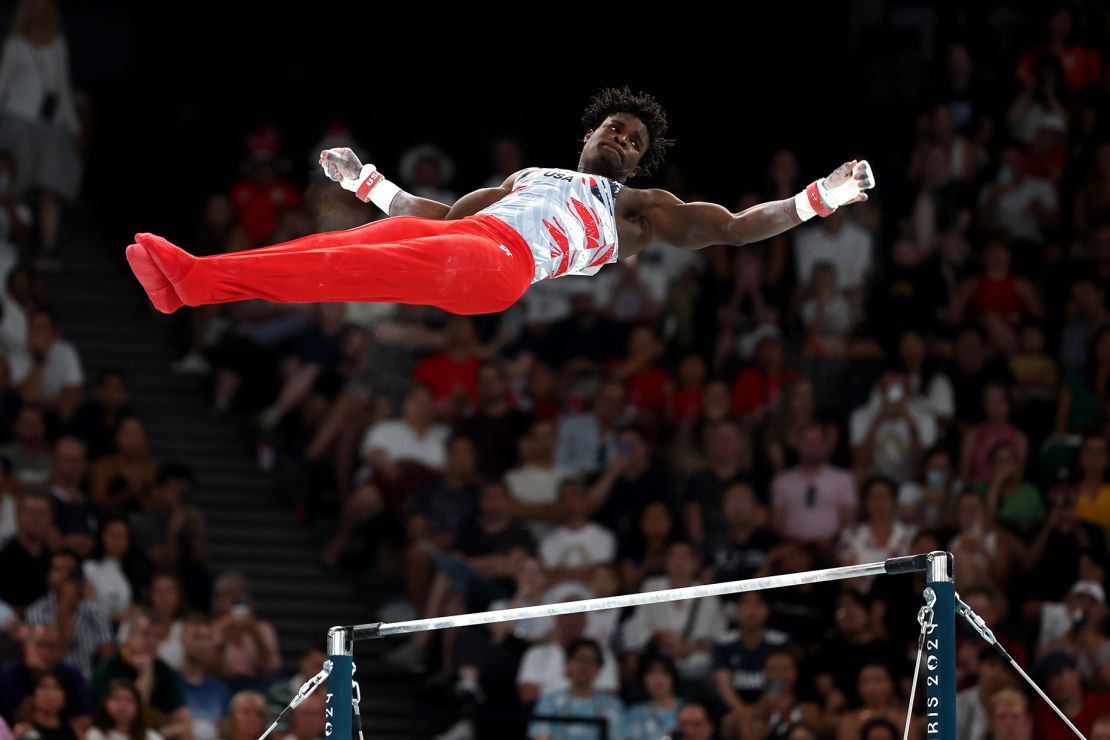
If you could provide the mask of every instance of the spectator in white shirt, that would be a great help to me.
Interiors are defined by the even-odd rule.
[[[565,661],[565,647],[583,637],[587,622],[586,614],[580,613],[558,615],[555,619],[555,628],[550,639],[546,642],[529,647],[521,661],[516,680],[517,691],[520,701],[525,704],[532,704],[542,695],[566,688],[569,684],[566,676]],[[601,670],[594,682],[594,688],[600,691],[616,692],[620,688],[616,660],[606,647],[602,646],[603,661]]]
[[[611,531],[589,520],[590,498],[582,484],[575,480],[566,480],[559,487],[558,501],[564,517],[563,524],[553,530],[541,540],[539,547],[540,559],[553,585],[568,581],[584,583],[588,578],[593,565],[614,562],[616,555],[616,537]]]
[[[407,460],[441,472],[446,461],[446,441],[450,431],[447,427],[434,421],[435,406],[432,392],[426,387],[418,385],[410,390],[404,401],[401,418],[382,421],[372,426],[366,433],[361,446],[361,454],[372,472],[384,474],[387,478],[396,478],[398,473],[397,464]]]
[[[938,434],[937,418],[928,400],[911,392],[908,379],[905,374],[897,370],[887,370],[873,388],[868,401],[852,413],[850,421],[850,439],[855,470],[860,475],[875,473],[889,477],[899,483],[909,480],[918,468],[923,453],[936,441]]]
[[[65,423],[84,398],[84,376],[79,356],[73,344],[61,338],[57,315],[51,308],[41,307],[33,311],[29,317],[26,352],[15,352],[10,358],[12,381],[19,391],[25,402],[37,404],[56,414]]]
[[[840,289],[851,291],[861,288],[872,263],[873,238],[871,234],[842,211],[838,210],[818,224],[803,226],[795,231],[795,257],[798,285],[810,284],[813,269],[818,262],[829,261],[835,265]]]
[[[1055,187],[1049,180],[1029,175],[1024,171],[1022,151],[1016,147],[1008,147],[1000,154],[1000,165],[995,181],[984,190],[980,205],[980,218],[984,226],[998,229],[1013,241],[1045,244],[1046,232],[1054,227],[1059,219],[1059,206]]]
[[[723,627],[723,616],[719,599],[713,595],[696,599],[638,606],[625,624],[624,643],[628,650],[639,651],[651,644],[657,651],[673,660],[681,675],[686,679],[707,680],[711,669],[711,646]],[[702,564],[698,553],[689,542],[679,541],[671,545],[666,556],[666,576],[645,579],[642,587],[644,591],[672,589],[698,585],[697,576]]]
[[[538,539],[542,539],[563,516],[557,503],[559,483],[565,475],[555,460],[556,439],[556,422],[552,419],[539,419],[534,421],[528,432],[520,441],[520,457],[523,464],[506,472],[505,481],[514,501],[514,516],[526,523]]]
[[[94,600],[116,625],[121,622],[132,602],[133,590],[124,569],[123,561],[131,546],[130,530],[125,520],[116,518],[108,521],[103,525],[99,536],[101,556],[98,560],[88,559],[81,564],[86,579],[92,589]]]

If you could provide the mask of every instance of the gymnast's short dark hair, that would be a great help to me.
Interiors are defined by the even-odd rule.
[[[635,93],[626,85],[621,88],[604,88],[594,97],[583,113],[581,120],[587,130],[594,130],[610,115],[617,113],[628,113],[634,115],[642,121],[649,132],[650,142],[639,163],[639,175],[650,175],[663,163],[666,149],[674,144],[674,140],[665,138],[667,123],[666,113],[653,96],[645,92]]]

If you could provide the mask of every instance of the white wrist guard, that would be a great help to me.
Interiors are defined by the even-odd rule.
[[[352,192],[363,202],[371,202],[388,215],[391,202],[400,190],[400,188],[382,176],[373,164],[368,163],[363,166],[362,170],[357,178],[344,180],[340,183],[343,188]]]
[[[818,215],[825,217],[831,214],[836,208],[829,191],[824,184],[824,178],[810,184],[807,188],[796,195],[794,200],[797,212],[802,221],[806,221]]]

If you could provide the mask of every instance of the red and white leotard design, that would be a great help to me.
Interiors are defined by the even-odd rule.
[[[617,261],[618,251],[615,205],[622,183],[605,177],[564,169],[546,168],[528,168],[519,175],[511,193],[496,203],[478,212],[496,217],[518,233],[530,246],[535,263],[534,283],[540,280],[574,274],[594,275],[602,265]]]

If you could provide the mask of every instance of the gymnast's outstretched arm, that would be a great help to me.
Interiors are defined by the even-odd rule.
[[[364,202],[372,202],[390,216],[413,216],[430,219],[451,220],[474,214],[498,201],[510,193],[519,173],[511,174],[500,187],[484,188],[468,193],[451,206],[408,193],[384,178],[372,164],[362,164],[350,148],[337,148],[321,152],[320,163],[328,177],[352,192]]]
[[[759,204],[734,215],[722,206],[710,203],[686,203],[667,191],[659,190],[644,191],[645,202],[641,212],[649,241],[659,241],[681,248],[695,250],[718,244],[742,245],[761,241],[788,230],[815,215],[828,216],[836,207],[866,200],[868,196],[863,191],[874,186],[874,177],[867,162],[852,161],[840,166],[829,177],[814,183],[794,198]]]

